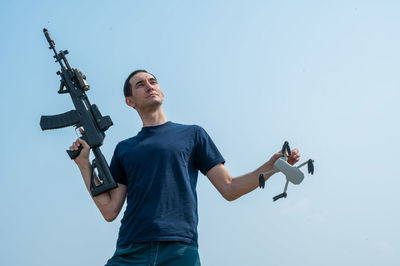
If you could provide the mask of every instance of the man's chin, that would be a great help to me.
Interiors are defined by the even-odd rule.
[[[152,102],[147,104],[143,106],[142,107],[141,109],[145,111],[153,111],[159,109],[157,108],[161,108],[163,102],[161,101],[152,101]]]

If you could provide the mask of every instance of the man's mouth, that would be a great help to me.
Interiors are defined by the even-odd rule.
[[[149,94],[148,97],[157,96],[158,96],[158,94],[152,93],[153,94]]]

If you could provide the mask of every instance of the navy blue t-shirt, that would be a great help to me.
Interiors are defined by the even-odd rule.
[[[117,243],[118,247],[135,242],[158,241],[181,241],[193,243],[197,243],[197,226],[198,222],[196,184],[199,170],[205,175],[211,168],[220,163],[225,163],[224,159],[211,139],[204,129],[195,125],[184,125],[170,122],[158,126],[144,127],[136,136],[120,142],[116,147],[110,166],[111,172],[117,183],[127,185],[127,206],[122,220]]]

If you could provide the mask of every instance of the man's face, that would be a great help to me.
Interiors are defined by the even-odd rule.
[[[144,72],[140,72],[131,77],[129,82],[131,86],[132,96],[126,97],[126,103],[130,106],[136,109],[142,110],[147,109],[151,109],[159,107],[162,103],[164,99],[164,95],[161,90],[159,86],[158,82],[151,74]]]

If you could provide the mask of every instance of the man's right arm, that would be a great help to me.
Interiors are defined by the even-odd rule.
[[[126,196],[127,186],[122,184],[118,183],[118,187],[114,189],[104,193],[100,194],[95,197],[92,196],[92,198],[98,208],[106,221],[111,222],[117,217],[121,210],[125,200]],[[80,143],[83,147],[78,157],[74,159],[75,162],[79,168],[83,178],[85,184],[88,191],[90,195],[90,187],[91,167],[89,159],[90,148],[88,144],[82,139],[78,138],[72,145],[69,150],[77,150]],[[96,175],[94,178],[96,185],[101,184]]]

